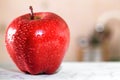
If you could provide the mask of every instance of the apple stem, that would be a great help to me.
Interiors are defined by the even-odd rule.
[[[29,8],[31,12],[31,20],[35,19],[34,18],[33,10],[32,6],[29,6]]]

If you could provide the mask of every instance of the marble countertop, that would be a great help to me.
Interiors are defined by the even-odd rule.
[[[7,63],[1,64],[0,62],[0,80],[9,80],[7,79],[12,80],[120,80],[120,63],[115,62],[115,63],[110,62],[108,63],[103,62],[101,63],[86,63],[80,62],[82,63],[78,62],[63,62],[58,73],[50,75],[33,75],[25,74],[21,72],[17,69],[15,65],[11,64],[5,64]]]

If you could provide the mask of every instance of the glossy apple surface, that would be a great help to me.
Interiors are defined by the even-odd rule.
[[[62,61],[69,44],[70,35],[68,27],[66,23],[62,18],[55,14],[50,12],[37,12],[39,13],[34,13],[34,19],[32,19],[30,18],[30,14],[26,14],[14,19],[8,27],[6,31],[5,39],[6,45],[7,50],[10,55],[12,59],[20,70],[31,74],[38,74],[42,73],[51,74],[56,72],[56,71],[59,67]]]

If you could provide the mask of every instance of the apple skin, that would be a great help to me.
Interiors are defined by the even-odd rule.
[[[26,73],[35,74],[41,74],[43,73],[48,74],[52,74],[56,72],[60,65],[64,57],[66,51],[69,45],[70,35],[69,29],[65,21],[59,16],[53,13],[49,12],[36,12],[38,13],[34,13],[34,15],[35,19],[31,20],[30,18],[30,14],[26,14],[19,17],[13,20],[6,30],[5,41],[7,50],[11,57],[14,62],[20,70]]]

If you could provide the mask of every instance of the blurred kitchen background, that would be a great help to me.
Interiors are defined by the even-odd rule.
[[[64,61],[82,61],[86,62],[91,61],[97,62],[106,61],[120,61],[120,0],[0,0],[0,62],[11,62],[11,60],[6,50],[5,45],[4,39],[5,31],[6,28],[13,19],[23,14],[31,12],[29,10],[29,6],[32,5],[34,9],[34,12],[45,11],[53,12],[61,16],[67,23],[69,27],[71,35],[70,44],[69,48],[64,58]]]

